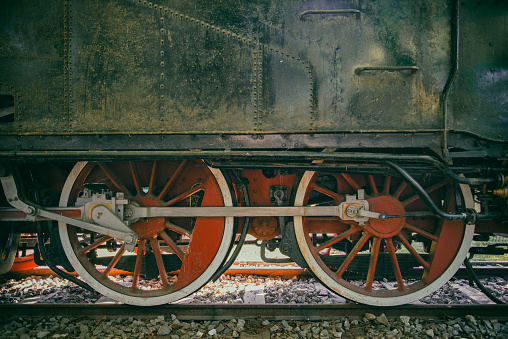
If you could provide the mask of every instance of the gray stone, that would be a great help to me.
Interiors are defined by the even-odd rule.
[[[429,329],[424,332],[429,336],[433,338],[435,335],[433,329]]]
[[[238,327],[244,327],[246,322],[244,319],[238,319],[237,326]]]
[[[477,322],[475,318],[473,317],[475,316],[470,315],[466,315],[465,318],[467,321],[474,325],[477,325]]]
[[[399,317],[402,323],[405,324],[409,324],[410,320],[410,317],[408,316],[403,315]]]
[[[48,331],[41,331],[36,334],[37,338],[44,338],[50,334],[50,332]]]
[[[390,326],[390,324],[387,318],[383,312],[382,314],[375,319],[376,321],[377,322],[384,325],[388,327]]]
[[[390,331],[386,334],[390,337],[393,337],[397,335],[400,332],[396,329],[394,329]]]
[[[365,318],[367,318],[369,320],[375,320],[376,318],[377,317],[373,314],[369,313],[365,313]]]
[[[270,321],[268,320],[264,320],[262,323],[263,326],[267,326],[270,325]]]
[[[161,336],[170,334],[172,327],[167,325],[164,325],[160,327],[157,332],[157,335],[161,335]],[[190,328],[190,325],[189,326]]]

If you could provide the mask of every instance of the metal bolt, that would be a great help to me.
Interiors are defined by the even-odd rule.
[[[32,216],[36,214],[36,209],[32,206],[28,206],[27,209],[27,214]]]
[[[134,210],[130,207],[126,207],[124,211],[124,216],[127,218],[129,218],[133,216],[134,214]]]
[[[358,208],[356,206],[352,205],[348,205],[345,212],[348,217],[353,217],[357,216],[358,212]]]
[[[132,235],[128,234],[125,237],[125,242],[128,244],[132,244],[134,241],[134,237]]]

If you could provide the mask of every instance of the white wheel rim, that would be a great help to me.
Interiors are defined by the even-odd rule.
[[[405,304],[418,300],[434,292],[451,279],[460,267],[469,250],[474,232],[474,225],[466,225],[463,240],[455,258],[445,271],[435,280],[423,288],[408,294],[392,297],[381,297],[368,295],[356,292],[349,289],[340,284],[328,275],[319,264],[308,247],[304,230],[302,217],[294,217],[294,225],[295,233],[300,250],[310,269],[318,278],[323,284],[333,291],[348,299],[361,303],[377,306],[393,306]],[[303,206],[303,204],[307,188],[315,173],[312,170],[304,173],[298,187],[295,199],[295,206]],[[461,185],[461,189],[463,194],[466,207],[472,208],[474,203],[471,192],[467,185]]]
[[[69,261],[80,277],[95,290],[105,296],[123,303],[141,306],[148,306],[159,305],[173,302],[181,299],[193,293],[207,283],[216,271],[220,268],[222,263],[228,254],[234,231],[234,217],[226,217],[225,220],[223,235],[219,249],[211,263],[203,273],[199,277],[189,284],[175,291],[162,296],[150,297],[138,297],[124,294],[108,288],[97,280],[82,266],[71,244],[66,223],[59,222],[59,233],[64,250]],[[60,206],[67,206],[69,197],[76,179],[88,162],[79,162],[74,166],[65,183],[62,192],[60,200]],[[216,181],[219,188],[221,190],[224,206],[233,206],[232,199],[227,182],[220,170],[208,167]]]

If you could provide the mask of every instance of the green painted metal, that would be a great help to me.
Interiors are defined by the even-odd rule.
[[[42,0],[3,0],[0,7],[0,95],[12,96],[16,102],[13,122],[0,120],[0,135],[100,134],[255,133],[328,133],[373,131],[390,132],[458,131],[471,133],[482,138],[503,141],[508,139],[507,107],[508,57],[506,40],[507,2],[462,1],[457,10],[455,1],[274,1],[265,0],[251,1],[224,0],[220,1]],[[454,32],[457,21],[459,34],[458,69],[452,82],[454,64]],[[442,95],[448,81],[450,86],[447,98]]]

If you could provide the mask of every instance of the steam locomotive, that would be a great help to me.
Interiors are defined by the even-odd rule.
[[[259,240],[262,253],[277,249],[291,261],[305,267],[329,289],[355,302],[387,306],[408,303],[432,293],[450,279],[467,255],[473,238],[507,233],[508,84],[508,47],[506,37],[508,3],[502,1],[296,0],[218,1],[156,0],[3,0],[0,5],[0,241],[3,251],[0,272],[9,272],[21,245],[34,248],[48,265],[64,275],[75,270],[84,281],[77,282],[123,303],[149,306],[173,302],[191,294],[212,279],[218,278],[233,262],[248,234]],[[130,283],[115,281],[112,271],[122,270]],[[25,240],[36,233],[38,245]]]

